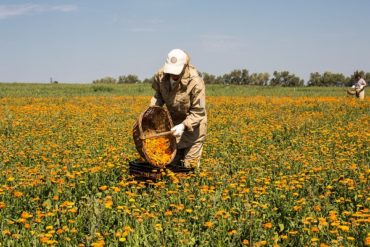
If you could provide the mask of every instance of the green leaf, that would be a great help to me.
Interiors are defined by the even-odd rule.
[[[279,227],[281,233],[284,229],[284,224],[280,223],[279,224],[278,223]]]

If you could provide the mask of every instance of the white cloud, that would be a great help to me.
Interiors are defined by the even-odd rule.
[[[79,8],[75,5],[49,5],[29,4],[22,4],[18,5],[0,5],[0,19],[4,19],[16,16],[26,15],[30,14],[46,12],[69,12],[77,10]]]

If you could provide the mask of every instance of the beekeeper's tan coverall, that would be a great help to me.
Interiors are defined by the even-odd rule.
[[[155,94],[152,100],[154,99],[154,104],[160,106],[166,105],[168,110],[175,125],[182,123],[185,125],[185,130],[182,136],[177,139],[177,154],[173,163],[175,164],[180,160],[184,160],[185,167],[190,167],[194,168],[199,166],[204,142],[207,130],[207,115],[205,105],[205,87],[204,82],[194,66],[190,65],[186,65],[182,76],[179,82],[171,84],[170,75],[163,72],[163,68],[158,71],[155,75],[152,87],[155,91]]]
[[[360,100],[364,100],[365,94],[365,90],[364,90],[367,85],[366,81],[362,78],[361,78],[355,83],[354,87],[355,85],[356,93],[356,97],[360,99]]]

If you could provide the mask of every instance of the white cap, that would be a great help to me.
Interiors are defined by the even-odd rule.
[[[164,73],[173,74],[173,75],[177,75],[181,74],[185,64],[187,64],[188,58],[187,54],[182,50],[180,49],[173,49],[168,53],[166,61],[164,67]]]

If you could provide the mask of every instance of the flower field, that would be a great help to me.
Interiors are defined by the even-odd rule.
[[[132,137],[132,126],[139,115],[149,104],[150,96],[90,96],[54,97],[0,97],[0,246],[214,246],[370,246],[370,103],[368,99],[362,102],[344,97],[277,97],[257,96],[243,97],[213,96],[207,97],[208,133],[200,169],[189,175],[180,175],[163,171],[163,180],[147,183],[136,180],[128,174],[128,162],[139,158]]]

